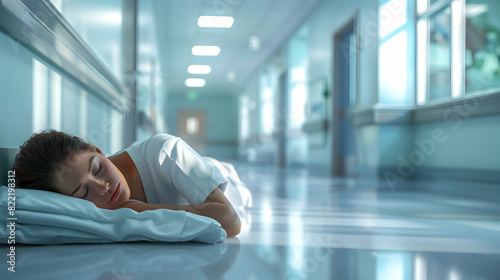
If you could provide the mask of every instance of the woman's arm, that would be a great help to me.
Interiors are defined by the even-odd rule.
[[[153,204],[143,203],[135,201],[129,201],[120,206],[119,208],[129,208],[139,212],[150,210],[163,209],[178,210],[182,210],[196,214],[206,216],[214,219],[218,221],[226,232],[228,237],[237,236],[241,230],[241,222],[235,210],[225,195],[219,188],[215,188],[203,203],[191,205],[175,205]]]

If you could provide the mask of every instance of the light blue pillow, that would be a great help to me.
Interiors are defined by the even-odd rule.
[[[176,211],[165,209],[146,211],[139,213],[130,209],[107,210],[98,208],[91,202],[85,200],[47,191],[24,189],[15,189],[16,198],[14,216],[10,216],[8,206],[8,188],[3,185],[0,189],[0,220],[6,222],[7,226],[0,226],[0,243],[9,243],[9,236],[14,235],[16,243],[31,244],[98,243],[141,241],[179,242],[184,241],[195,241],[207,243],[215,243],[225,239],[227,235],[216,220],[184,211]],[[12,222],[15,222],[15,229],[8,226]],[[17,218],[17,220],[8,220],[8,218]]]

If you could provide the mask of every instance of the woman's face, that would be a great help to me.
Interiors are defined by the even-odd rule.
[[[100,208],[111,209],[115,209],[119,206],[128,201],[130,194],[130,190],[126,180],[118,168],[102,154],[95,152],[84,151],[75,153],[67,159],[65,163],[59,166],[59,170],[56,173],[56,188],[60,193],[90,201]]]

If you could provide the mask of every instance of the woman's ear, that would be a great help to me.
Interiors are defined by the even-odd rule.
[[[93,145],[89,143],[87,144],[94,149],[99,153],[102,155],[105,155],[103,153],[100,149]]]

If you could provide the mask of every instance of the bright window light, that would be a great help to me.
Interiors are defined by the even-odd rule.
[[[407,89],[407,71],[408,67],[407,60],[407,48],[407,35],[406,31],[402,31],[380,45],[379,50],[379,60],[385,63],[379,63],[379,92],[383,94],[379,98],[382,103],[397,103],[402,104],[408,102]]]
[[[199,27],[218,28],[231,28],[234,22],[234,21],[233,17],[227,16],[200,16],[198,19],[198,25]]]
[[[417,0],[417,13],[420,14],[424,13],[429,7],[429,0]]]
[[[385,4],[381,5],[379,9],[379,34],[380,38],[384,38],[391,33],[402,26],[407,22],[407,13],[406,0],[391,0]]]
[[[217,56],[220,52],[220,48],[217,46],[194,46],[192,49],[192,53],[193,55],[202,56]]]
[[[185,80],[185,83],[186,87],[203,87],[207,84],[206,83],[205,79],[197,78],[189,78]]]
[[[208,65],[190,65],[188,68],[188,72],[191,74],[209,74],[211,71],[211,67]]]
[[[463,88],[464,84],[464,66],[465,62],[461,59],[465,57],[465,53],[461,51],[459,47],[456,47],[451,50],[452,61],[451,59],[452,92],[451,93],[453,98],[457,98],[462,96]],[[451,5],[452,12],[451,17],[452,35],[451,33],[452,46],[459,46],[462,41],[464,41],[464,25],[462,25],[463,5],[462,1],[453,1]]]
[[[429,29],[427,20],[420,20],[417,24],[417,105],[424,105],[427,100],[427,93],[428,89],[427,84],[428,60],[428,29]]]

